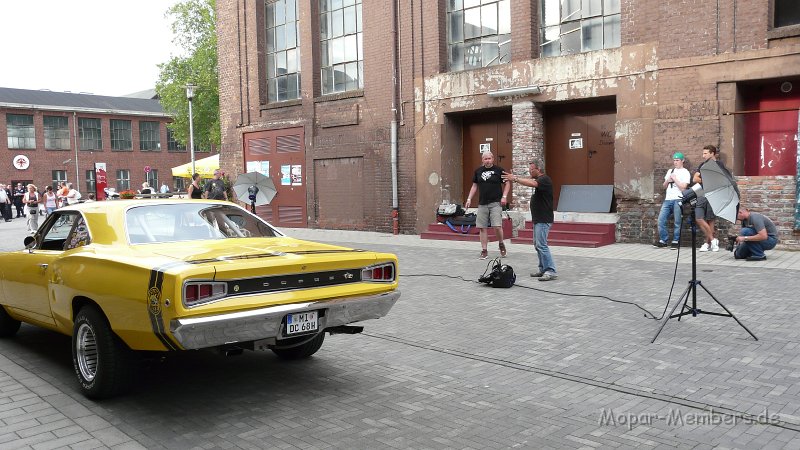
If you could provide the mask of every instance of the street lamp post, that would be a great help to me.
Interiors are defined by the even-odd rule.
[[[186,95],[188,99],[189,105],[189,141],[191,160],[191,168],[192,176],[195,172],[195,152],[193,138],[193,122],[192,103],[194,95],[194,90],[196,85],[190,83],[186,85]]]

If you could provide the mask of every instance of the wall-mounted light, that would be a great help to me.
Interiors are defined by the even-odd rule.
[[[506,97],[511,96],[533,94],[537,94],[541,93],[540,86],[524,86],[526,87],[509,88],[486,92],[489,97]]]

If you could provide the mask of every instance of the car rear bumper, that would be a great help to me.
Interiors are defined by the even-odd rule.
[[[341,298],[328,300],[274,306],[239,312],[194,318],[173,319],[170,323],[170,329],[173,336],[184,349],[198,349],[271,338],[281,339],[284,317],[288,314],[309,311],[324,311],[319,318],[319,330],[327,328],[385,316],[394,305],[401,294],[398,290],[386,293],[377,295]]]

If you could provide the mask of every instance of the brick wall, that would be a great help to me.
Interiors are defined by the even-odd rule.
[[[102,149],[92,151],[78,150],[78,162],[79,182],[75,187],[86,195],[86,170],[93,170],[96,162],[106,162],[109,187],[116,187],[116,169],[126,169],[130,171],[130,187],[138,190],[146,179],[144,167],[148,166],[158,171],[159,183],[165,180],[170,188],[174,189],[171,168],[189,162],[190,156],[188,151],[175,152],[167,150],[167,132],[166,125],[170,120],[166,117],[158,117],[100,114],[79,113],[77,118],[88,117],[101,119]],[[0,182],[7,183],[14,181],[32,181],[40,190],[52,182],[52,170],[65,170],[68,181],[75,182],[76,172],[75,160],[76,156],[75,147],[74,118],[71,112],[6,109],[0,108],[0,153],[8,156],[4,159],[10,162],[17,155],[26,155],[30,161],[30,167],[26,170],[18,170],[9,163],[0,168]],[[32,114],[34,118],[36,149],[8,149],[6,117],[6,113],[19,114]],[[44,140],[43,116],[67,116],[70,132],[70,148],[66,150],[53,150],[45,149]],[[109,119],[131,120],[132,150],[112,152]],[[139,121],[160,121],[160,135],[161,149],[157,151],[139,151]],[[210,155],[206,152],[197,152],[197,160]]]

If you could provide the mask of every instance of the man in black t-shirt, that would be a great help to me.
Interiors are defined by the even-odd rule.
[[[479,192],[479,203],[476,220],[476,226],[479,230],[482,250],[479,259],[488,259],[488,240],[487,227],[492,227],[499,242],[499,249],[502,257],[506,257],[506,248],[503,241],[502,224],[502,208],[506,206],[510,185],[502,176],[504,172],[502,168],[494,164],[494,155],[490,152],[483,152],[482,157],[482,164],[475,172],[472,179],[473,183],[465,203],[465,209],[470,207],[472,197]]]
[[[227,193],[225,187],[224,181],[220,178],[221,174],[220,170],[218,169],[213,172],[213,178],[206,183],[204,191],[207,199],[222,200],[228,200]]]
[[[526,186],[534,188],[530,203],[530,208],[534,230],[534,243],[539,261],[537,272],[531,273],[531,277],[535,277],[542,281],[550,281],[558,278],[554,261],[550,252],[547,240],[550,229],[554,221],[553,194],[553,187],[552,180],[544,172],[542,160],[532,160],[529,165],[531,178],[524,178],[504,172],[502,178],[507,181],[514,181]]]

